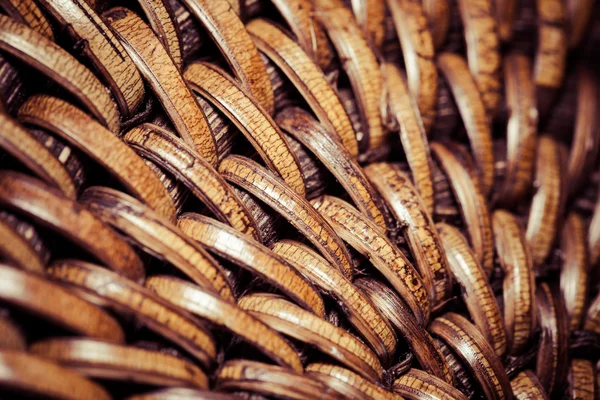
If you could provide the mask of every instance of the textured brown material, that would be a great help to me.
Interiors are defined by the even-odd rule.
[[[599,93],[600,5],[589,0],[85,0],[0,0],[0,398],[215,400],[511,400],[595,400],[600,390],[600,165]]]

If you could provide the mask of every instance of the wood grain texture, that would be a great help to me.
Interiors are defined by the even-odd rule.
[[[323,363],[314,363],[307,365],[305,374],[320,381],[327,386],[336,389],[340,394],[345,395],[351,399],[355,398],[358,399],[367,398],[375,400],[401,400],[401,397],[390,392],[381,387],[370,382],[359,375],[345,368],[336,365]],[[351,397],[350,393],[355,393],[355,397]]]
[[[365,378],[376,383],[382,376],[383,370],[378,358],[365,344],[342,328],[337,327],[289,302],[283,298],[274,294],[263,293],[244,296],[239,301],[239,306],[276,330],[300,341],[316,347],[324,353],[332,357]]]
[[[311,203],[320,214],[327,219],[345,241],[362,254],[368,258],[371,264],[385,276],[388,281],[407,303],[420,324],[426,324],[430,314],[430,304],[427,292],[422,279],[403,253],[369,220],[365,218],[352,206],[340,199],[330,196],[324,196],[311,201]]]
[[[68,53],[46,37],[15,21],[1,14],[0,19],[0,49],[4,50],[48,77],[66,90],[85,106],[99,121],[114,133],[118,132],[120,123],[117,106],[106,89],[90,70]]]
[[[381,95],[383,86],[380,68],[376,58],[350,11],[342,4],[341,0],[316,0],[314,4],[318,21],[322,24],[335,47],[340,58],[344,60],[342,67],[348,76],[357,102],[361,121],[363,137],[358,137],[360,153],[367,157],[369,153],[386,144],[388,132],[383,127],[381,115]]]
[[[584,400],[593,400],[597,398],[598,390],[595,386],[596,374],[593,363],[591,361],[582,359],[575,359],[571,361],[568,380],[569,381],[568,396],[573,399]]]
[[[512,391],[508,377],[501,362],[478,329],[462,316],[454,313],[447,313],[432,322],[430,329],[433,334],[439,337],[456,352],[467,368],[476,379],[485,397],[489,399],[512,399]]]
[[[387,163],[374,163],[365,168],[368,177],[386,201],[401,229],[416,262],[416,265],[427,288],[431,304],[435,307],[440,306],[451,294],[453,282],[452,275],[448,267],[447,260],[431,216],[426,209],[424,202],[406,174],[402,172],[399,168]]]
[[[566,64],[566,58],[568,47],[565,27],[566,19],[566,14],[564,2],[557,0],[535,0],[535,9],[537,12],[537,32],[538,40],[534,64],[533,74],[536,85],[541,88],[556,89],[561,86],[565,74]]]
[[[283,240],[273,244],[273,251],[284,259],[324,293],[336,301],[348,320],[357,330],[376,353],[385,365],[391,359],[396,349],[397,336],[390,326],[369,300],[340,272],[315,252],[307,246],[290,240]]]
[[[470,243],[487,276],[491,275],[493,268],[493,261],[494,251],[491,221],[486,200],[482,193],[477,180],[472,177],[467,168],[460,162],[458,154],[442,144],[436,142],[431,145],[433,155],[444,171],[448,179],[466,225]]]
[[[53,41],[54,39],[54,33],[50,23],[35,0],[0,0],[0,8],[4,9],[7,15],[15,20],[28,26],[35,31]]]
[[[511,386],[516,400],[550,400],[535,374],[530,370],[525,370],[516,375],[511,381]]]
[[[350,0],[349,2],[357,23],[362,29],[364,36],[372,47],[378,49],[383,45],[385,31],[384,24],[386,9],[384,2],[376,0]]]
[[[296,42],[276,26],[264,19],[255,19],[248,24],[247,28],[258,48],[272,60],[292,83],[306,101],[319,120],[344,146],[354,159],[358,154],[358,144],[352,124],[339,98],[324,73],[310,58]]]
[[[217,157],[214,138],[207,121],[193,94],[187,85],[177,67],[159,40],[141,18],[134,13],[122,7],[117,7],[102,14],[141,73],[152,89],[181,137],[212,165],[216,165]]]
[[[511,207],[515,205],[524,198],[530,188],[533,176],[537,139],[538,112],[536,106],[535,89],[532,77],[532,66],[528,57],[517,53],[510,53],[504,59],[504,69],[505,97],[509,115],[506,134],[506,171],[502,182],[496,193],[494,193],[495,201],[504,206]]]
[[[408,80],[408,88],[415,99],[423,119],[423,124],[427,133],[435,123],[438,94],[437,88],[438,82],[438,72],[435,63],[435,50],[432,36],[422,3],[417,0],[387,0],[387,6],[391,14],[401,47]]]
[[[226,299],[233,300],[232,286],[218,262],[201,247],[172,224],[135,199],[121,192],[106,187],[90,187],[82,195],[79,201],[107,223],[118,229],[126,235],[145,251],[159,259],[170,263],[199,285],[220,295]]]
[[[30,353],[53,360],[88,377],[161,386],[185,386],[196,387],[204,389],[208,389],[208,379],[201,369],[192,363],[175,356],[158,351],[126,346],[118,345],[87,339],[52,338],[33,343],[30,347]]]
[[[216,344],[208,329],[183,310],[160,298],[140,284],[133,282],[94,264],[76,260],[58,260],[49,266],[48,273],[53,279],[80,289],[101,299],[113,310],[126,317],[132,317],[141,325],[183,348],[203,365],[209,366],[214,362],[216,355]]]
[[[143,279],[145,272],[141,261],[131,247],[106,225],[83,207],[74,201],[67,198],[55,189],[50,187],[38,180],[18,173],[7,171],[0,173],[0,203],[27,215],[43,225],[59,233],[87,251],[103,262],[107,267],[132,280],[139,281]]]
[[[351,258],[342,240],[330,225],[312,207],[305,199],[301,197],[270,172],[251,160],[240,156],[229,156],[220,164],[219,169],[226,179],[248,191],[272,208],[303,234],[322,254],[325,258],[342,272],[347,277],[351,277],[353,273],[353,267]]]
[[[338,398],[335,391],[327,387],[318,381],[285,368],[248,360],[231,360],[224,363],[216,378],[216,388],[220,391],[247,391],[271,397],[281,397],[292,400],[308,400],[318,398],[324,400],[334,400]]]
[[[260,233],[256,223],[250,213],[233,190],[213,167],[183,142],[168,131],[158,126],[146,123],[132,129],[124,135],[123,140],[139,154],[152,160],[164,168],[181,182],[198,198],[204,203],[219,220],[228,224],[237,230],[255,239],[260,239]]]
[[[186,213],[179,218],[178,225],[185,234],[211,251],[245,269],[269,283],[288,296],[303,307],[320,317],[324,317],[325,311],[323,301],[318,293],[304,277],[282,259],[265,246],[208,217],[192,213]]]
[[[236,76],[242,83],[245,88],[265,110],[268,114],[272,114],[274,110],[274,99],[273,90],[265,66],[260,58],[258,51],[244,25],[227,0],[182,0],[190,11],[204,26],[218,47]]]
[[[428,373],[441,379],[449,384],[454,384],[454,378],[453,373],[448,363],[430,335],[417,320],[404,301],[399,298],[394,291],[381,282],[367,278],[360,278],[355,281],[355,285],[373,304],[378,311],[400,334],[423,370]]]
[[[501,96],[501,81],[500,74],[501,66],[500,43],[498,35],[496,21],[494,17],[492,0],[458,0],[461,19],[464,27],[464,34],[467,50],[468,65],[481,95],[481,99],[490,118],[494,116],[500,104]]]
[[[465,400],[468,398],[459,391],[442,380],[417,369],[413,368],[394,381],[392,388],[394,392],[409,400]]]
[[[118,40],[96,12],[83,0],[40,0],[41,5],[68,31],[74,40],[85,43],[82,47],[82,54],[88,58],[99,73],[101,79],[107,84],[114,96],[122,115],[126,118],[132,116],[140,105],[145,95],[144,84],[142,78],[134,64]]]
[[[120,140],[82,111],[69,103],[57,98],[44,95],[37,95],[30,98],[19,110],[19,118],[25,123],[42,127],[65,139],[95,160],[112,174],[133,194],[159,213],[173,222],[175,218],[175,209],[172,199],[158,178],[135,152]]]
[[[472,320],[483,335],[498,357],[503,357],[507,349],[507,337],[503,317],[486,275],[476,259],[466,240],[459,230],[448,224],[440,223],[436,225],[443,245],[448,258],[448,266],[461,287],[461,293]],[[509,310],[517,305],[505,304],[505,308]]]
[[[277,9],[286,22],[298,43],[307,54],[326,72],[331,65],[335,56],[332,47],[322,26],[316,21],[314,5],[311,0],[269,0]]]
[[[46,147],[39,142],[21,125],[7,114],[0,112],[0,123],[3,128],[0,132],[0,148],[7,152],[17,159],[38,176],[46,182],[62,191],[67,198],[74,199],[76,195],[76,189],[73,180],[64,166]]]
[[[493,214],[493,229],[498,260],[504,274],[503,283],[504,317],[509,353],[514,355],[522,353],[526,348],[536,329],[537,324],[536,315],[535,277],[532,257],[526,242],[524,230],[516,216],[504,210],[496,210]]]
[[[168,52],[177,68],[181,70],[183,63],[182,45],[180,36],[179,27],[176,21],[175,14],[168,0],[137,0],[141,7],[151,27],[165,48]]]
[[[526,231],[526,237],[536,268],[540,268],[549,254],[557,233],[561,209],[562,200],[562,178],[559,145],[556,140],[549,136],[544,135],[539,137],[538,143],[534,177],[536,183],[535,192],[531,201]]]
[[[232,303],[201,289],[200,287],[170,276],[153,276],[146,281],[146,286],[160,297],[186,310],[195,315],[207,320],[213,325],[229,331],[238,336],[258,349],[264,354],[282,366],[290,368],[297,372],[302,372],[303,368],[301,361],[296,351],[279,334]]]
[[[0,387],[30,396],[51,396],[67,400],[110,400],[111,396],[103,387],[96,383],[83,377],[70,369],[64,368],[50,361],[23,352],[4,350],[0,352]]]
[[[469,71],[464,59],[459,55],[451,53],[441,53],[437,59],[437,64],[447,81],[456,103],[469,139],[471,150],[478,169],[481,190],[486,197],[489,193],[494,183],[494,156],[492,146],[492,136],[488,118],[484,106],[483,98],[477,90],[476,81]]]
[[[47,321],[76,334],[115,343],[123,343],[125,338],[124,332],[118,322],[111,316],[100,308],[84,300],[61,286],[46,279],[39,275],[15,269],[5,264],[0,264],[0,298],[3,302],[28,312],[43,320]]]
[[[194,63],[187,67],[185,77],[194,90],[211,102],[229,118],[244,135],[270,169],[274,170],[292,188],[303,197],[305,193],[304,180],[300,170],[299,163],[282,134],[280,130],[269,114],[258,105],[251,95],[247,94],[245,90],[222,70],[207,63]]]
[[[390,217],[381,198],[374,189],[360,166],[339,142],[334,139],[309,113],[297,107],[291,107],[283,110],[277,114],[276,121],[283,131],[292,136],[300,142],[319,159],[345,189],[359,210],[376,223],[381,229],[386,230],[390,224]]]
[[[403,150],[412,173],[413,179],[426,206],[428,212],[433,213],[434,197],[433,178],[431,170],[432,164],[429,145],[421,115],[412,97],[408,92],[405,78],[400,70],[391,63],[385,63],[383,67],[385,80],[384,92],[387,97],[387,105],[391,117],[400,128],[400,138]]]

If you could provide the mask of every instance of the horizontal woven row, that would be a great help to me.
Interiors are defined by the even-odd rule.
[[[598,7],[590,0],[201,0],[0,0],[0,398],[28,396],[67,399],[480,399],[594,399],[600,396],[600,304],[598,264],[600,257],[599,136]]]

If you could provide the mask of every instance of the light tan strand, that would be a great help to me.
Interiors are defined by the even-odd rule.
[[[145,272],[142,262],[133,249],[111,229],[78,203],[67,198],[55,189],[34,178],[11,171],[2,171],[0,175],[0,203],[15,209],[39,222],[46,227],[64,236],[93,255],[107,265],[107,267],[128,278],[138,282],[144,279]]]
[[[138,323],[184,349],[204,366],[208,367],[212,365],[216,357],[216,345],[214,339],[206,327],[202,325],[189,314],[158,297],[138,283],[131,281],[103,268],[86,262],[75,260],[60,260],[51,264],[48,269],[49,275],[54,279],[81,290],[81,293],[89,294],[100,300],[112,309],[123,316],[128,317],[133,316]]]
[[[220,265],[207,251],[189,238],[175,226],[132,197],[111,188],[94,186],[85,190],[80,199],[83,204],[107,223],[115,227],[126,235],[145,251],[157,258],[170,263],[199,285],[220,295],[224,298],[230,300],[235,300],[230,281]]]
[[[357,396],[361,397],[365,396],[370,399],[377,400],[403,400],[400,396],[392,393],[366,380],[359,375],[347,369],[336,365],[320,363],[312,363],[307,366],[305,370],[307,375],[320,381],[328,387],[337,388],[342,395],[348,392],[348,387],[358,391]]]
[[[535,374],[530,370],[525,370],[516,375],[511,381],[511,386],[516,400],[550,400]]]
[[[466,226],[471,245],[487,277],[491,276],[493,269],[493,261],[494,251],[492,227],[487,202],[479,187],[478,181],[472,177],[467,169],[450,149],[442,144],[436,142],[431,145],[433,156],[439,163],[450,182],[451,188],[457,201]]]
[[[251,160],[240,156],[229,156],[219,165],[219,170],[226,179],[248,191],[275,210],[304,235],[322,254],[331,263],[336,267],[347,277],[351,277],[353,273],[353,267],[350,255],[342,240],[334,230],[312,206],[303,198],[298,195],[282,181],[276,177],[272,173]]]
[[[420,115],[412,96],[408,92],[405,77],[397,67],[390,63],[385,63],[383,67],[386,86],[385,87],[389,111],[400,127],[400,138],[404,152],[412,174],[413,180],[429,213],[433,213],[434,205],[434,193],[431,156],[428,141]]]
[[[376,355],[364,344],[354,336],[343,329],[335,326],[276,295],[264,293],[244,296],[239,301],[239,306],[276,330],[300,341],[315,346],[321,351],[337,360],[372,382],[376,382],[381,378],[383,371],[382,367]]]
[[[179,32],[179,28],[175,20],[175,16],[170,4],[169,0],[137,0],[147,18],[150,25],[165,48],[168,52],[177,68],[181,70],[183,62],[182,57],[182,46]]]
[[[4,112],[0,112],[0,126],[2,126],[0,133],[0,147],[24,164],[28,168],[47,183],[60,189],[65,195],[71,199],[76,198],[76,189],[73,180],[64,166],[48,149],[34,138],[26,129]]]
[[[54,283],[39,275],[22,271],[4,264],[0,264],[0,299],[4,302],[24,310],[29,313],[69,331],[77,334],[115,343],[123,343],[125,339],[124,333],[118,322],[110,315],[100,308],[84,300],[59,284]]]
[[[199,367],[190,362],[163,352],[127,346],[123,346],[86,339],[61,339],[52,338],[33,343],[30,347],[30,352],[45,358],[51,359],[84,375],[95,378],[162,386],[188,386],[208,389],[208,379]]]
[[[341,309],[351,323],[363,337],[384,363],[390,359],[396,350],[397,337],[395,333],[379,312],[373,306],[369,300],[340,272],[310,248],[300,243],[289,240],[284,240],[274,244],[273,251],[285,259],[291,266],[295,268],[311,282],[340,304]]]
[[[526,237],[536,268],[540,268],[548,256],[555,239],[563,194],[562,189],[563,184],[562,180],[560,156],[558,143],[552,138],[544,135],[538,138],[537,155],[534,180],[536,184],[536,190],[531,202],[527,224]]]
[[[289,107],[278,113],[276,121],[284,131],[299,141],[318,158],[346,190],[353,201],[362,212],[385,231],[390,224],[390,219],[382,200],[372,186],[358,163],[354,161],[350,155],[341,144],[334,139],[309,113],[297,107]]]
[[[250,22],[247,27],[258,48],[270,58],[283,72],[306,101],[319,120],[344,146],[353,158],[358,157],[358,144],[352,124],[337,94],[330,84],[324,73],[309,57],[296,42],[273,24],[263,19],[258,19]]]
[[[503,286],[504,310],[504,317],[509,353],[513,355],[521,354],[526,348],[536,328],[535,278],[532,257],[526,242],[524,232],[516,216],[504,210],[496,210],[493,215],[493,227],[497,256],[501,267],[504,273]]]
[[[296,351],[282,337],[269,327],[242,310],[235,304],[227,301],[188,282],[169,276],[153,276],[146,281],[146,286],[160,297],[208,321],[212,324],[226,329],[251,344],[279,364],[292,369],[297,372],[302,372],[303,368],[301,361]]]
[[[381,114],[381,95],[383,87],[381,71],[376,58],[367,41],[364,37],[351,12],[343,4],[341,0],[315,0],[315,6],[316,16],[319,22],[323,25],[335,47],[340,58],[344,61],[342,66],[349,78],[358,106],[362,126],[365,137],[359,139],[359,151],[367,156],[371,152],[386,144],[388,135],[383,126]]]
[[[186,213],[179,218],[178,225],[190,238],[197,241],[211,251],[258,276],[271,284],[303,307],[321,318],[325,317],[325,307],[322,299],[318,293],[304,277],[268,248],[240,234],[234,230],[208,217],[192,213]]]
[[[486,197],[490,192],[494,182],[494,157],[492,145],[492,135],[482,98],[477,90],[476,82],[469,71],[466,62],[461,56],[451,53],[443,53],[438,56],[437,64],[447,81],[458,108],[469,139],[470,146],[477,166],[479,179],[482,192]],[[472,3],[483,2],[490,0],[477,0]]]
[[[495,200],[503,206],[510,207],[523,200],[530,188],[533,176],[537,138],[538,111],[536,107],[535,90],[531,73],[532,68],[528,57],[517,53],[511,53],[504,58],[504,68],[505,93],[509,116],[506,135],[506,170],[503,181],[495,196]]]
[[[118,138],[113,135],[80,109],[60,99],[43,95],[36,95],[29,98],[19,110],[19,118],[29,124],[40,126],[64,138],[104,167],[122,183],[129,191],[167,219],[174,221],[176,212],[173,201],[169,194],[158,178],[136,153]]]
[[[190,11],[206,28],[237,77],[242,83],[246,89],[261,105],[268,114],[274,114],[274,95],[268,74],[256,47],[244,25],[227,0],[183,0]]]
[[[393,382],[392,390],[398,394],[409,400],[467,400],[466,396],[449,384],[436,377],[418,369],[413,368]]]
[[[430,314],[430,304],[424,281],[407,259],[405,255],[369,220],[365,218],[355,209],[350,205],[342,200],[331,196],[324,196],[311,201],[314,208],[330,222],[339,233],[342,238],[358,251],[367,257],[374,267],[380,271],[394,288],[408,304],[410,309],[421,324],[426,325]]]
[[[585,223],[582,217],[574,212],[567,216],[563,226],[561,234],[560,247],[562,254],[563,264],[561,268],[560,279],[560,287],[568,315],[569,321],[569,326],[571,331],[579,329],[582,324],[587,303],[588,289],[590,281],[586,238]]]
[[[103,16],[118,38],[140,72],[154,92],[176,129],[179,135],[213,166],[217,164],[217,154],[215,141],[207,120],[202,110],[167,51],[149,26],[136,14],[129,10],[121,7],[117,7],[105,12]]]
[[[158,126],[146,123],[132,129],[124,135],[123,140],[139,154],[150,159],[158,164],[170,173],[186,186],[192,193],[206,204],[213,214],[222,221],[227,223],[237,230],[256,239],[260,238],[260,233],[254,219],[237,195],[214,168],[178,138],[173,135],[168,131]]]
[[[485,274],[463,235],[457,229],[450,225],[438,222],[437,226],[441,240],[448,258],[448,264],[452,272],[461,286],[462,295],[472,320],[484,336],[498,357],[503,357],[507,348],[507,340],[504,325],[503,316],[497,303],[494,294]],[[505,303],[505,310],[514,306]]]
[[[54,16],[64,27],[68,27],[67,32],[77,40],[85,41],[86,45],[82,46],[84,55],[88,58],[112,92],[123,116],[128,118],[134,115],[144,98],[145,92],[143,80],[132,60],[118,40],[96,12],[83,0],[41,0],[40,2],[50,14]]]
[[[47,76],[74,96],[104,125],[110,129],[114,134],[118,134],[120,125],[118,107],[111,97],[108,91],[89,69],[60,47],[46,37],[4,15],[0,15],[0,48]]]
[[[429,276],[425,280],[431,282],[431,286],[428,286],[430,300],[434,307],[440,306],[451,295],[453,282],[452,275],[449,269],[445,253],[430,215],[425,208],[424,203],[407,175],[398,168],[386,163],[374,163],[365,168],[366,174],[385,199],[390,209],[403,230],[404,236],[412,253],[422,277]]]
[[[435,50],[432,35],[425,14],[422,3],[417,0],[387,0],[387,4],[390,11],[401,47],[408,78],[408,86],[412,95],[415,99],[423,119],[423,124],[427,133],[435,123],[438,95],[438,74],[435,62]]]
[[[458,3],[461,17],[465,32],[464,33],[467,49],[467,56],[469,67],[481,95],[481,99],[490,119],[497,113],[501,98],[501,80],[500,76],[501,66],[500,43],[497,31],[497,27],[493,12],[492,0],[459,0]]]
[[[15,20],[25,24],[35,31],[48,38],[49,40],[54,41],[54,35],[51,24],[42,12],[35,0],[0,0],[0,6],[9,16]]]
[[[53,362],[22,352],[3,350],[0,353],[0,388],[29,394],[34,397],[41,396],[50,396],[67,400],[111,400],[112,398],[102,386],[90,380],[67,368],[61,367]]]
[[[223,71],[209,63],[194,63],[187,67],[184,76],[195,91],[208,100],[229,118],[244,135],[270,169],[276,172],[297,194],[305,196],[305,183],[300,169],[299,162],[277,125],[269,115],[238,84]]]

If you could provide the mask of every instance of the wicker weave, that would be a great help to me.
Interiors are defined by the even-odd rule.
[[[598,161],[600,100],[598,6],[591,0],[55,0],[0,0],[0,398],[114,399],[441,399],[600,399],[600,284],[600,209]]]

